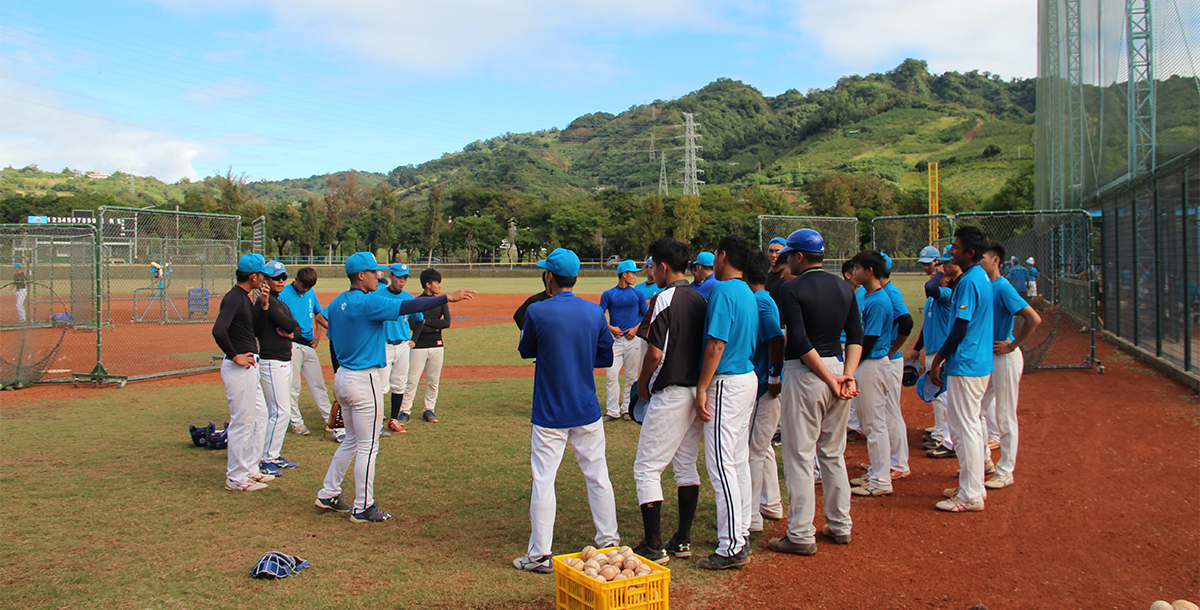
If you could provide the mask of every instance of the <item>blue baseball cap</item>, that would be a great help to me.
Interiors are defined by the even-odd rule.
[[[373,253],[367,252],[358,252],[347,258],[344,266],[346,275],[355,274],[364,271],[380,271],[388,268],[378,263]]]
[[[950,251],[952,245],[947,245],[944,249],[942,255],[936,260],[943,262],[947,262],[951,260]]]
[[[931,402],[939,396],[946,390],[944,368],[943,370],[943,385],[939,387],[933,384],[932,380],[929,376],[929,371],[927,371],[918,378],[915,385],[918,397],[925,402]]]
[[[920,252],[918,260],[919,263],[931,263],[938,258],[940,251],[934,246],[930,245],[923,248]]]
[[[557,248],[545,259],[537,261],[536,266],[546,269],[555,275],[563,277],[577,277],[580,269],[580,261],[578,257],[573,251],[562,248]]]
[[[261,273],[264,269],[265,261],[262,255],[255,253],[248,253],[241,256],[238,261],[237,270],[244,273]]]
[[[264,275],[271,278],[276,278],[287,273],[285,266],[280,262],[272,260],[266,263],[263,268]]]
[[[626,272],[632,272],[636,273],[640,270],[637,264],[634,260],[630,259],[621,262],[618,266],[617,270],[619,274]]]
[[[891,257],[885,253],[880,252],[880,254],[884,262],[885,270],[891,271],[893,264]]]
[[[648,257],[645,262],[644,266],[647,270],[648,269],[652,268],[653,264],[653,260],[652,257]]]
[[[394,263],[388,268],[391,275],[398,277],[410,276],[409,266],[403,263]]]
[[[696,260],[691,264],[696,265],[700,265],[706,267],[713,267],[715,260],[714,254],[710,252],[702,252],[698,254]]]
[[[18,268],[22,267],[22,263],[20,262],[14,262],[14,268]]]
[[[774,237],[769,241],[768,245],[773,244],[778,244],[786,246],[788,241],[782,237]]]

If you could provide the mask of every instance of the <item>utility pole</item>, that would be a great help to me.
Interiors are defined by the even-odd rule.
[[[682,113],[685,120],[684,126],[685,132],[683,136],[675,136],[684,139],[684,146],[676,149],[684,149],[684,168],[681,172],[684,179],[680,181],[684,186],[684,195],[699,195],[698,186],[705,183],[698,179],[698,174],[703,173],[704,170],[697,169],[697,162],[701,160],[697,156],[697,151],[703,148],[696,144],[696,139],[700,137],[696,132],[696,128],[701,126],[693,121],[696,113]]]
[[[669,196],[669,192],[667,176],[665,153],[659,155],[660,161],[660,174],[659,179],[658,194],[665,197]]]

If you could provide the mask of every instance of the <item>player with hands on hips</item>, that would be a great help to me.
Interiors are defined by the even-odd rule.
[[[291,415],[291,401],[290,394],[293,374],[292,347],[293,342],[308,343],[302,336],[300,325],[294,318],[288,305],[279,298],[281,291],[287,287],[287,271],[284,265],[277,261],[269,261],[264,266],[264,279],[267,289],[262,295],[269,295],[266,323],[259,333],[260,355],[259,369],[261,385],[267,408],[267,417],[263,449],[260,466],[261,471],[276,476],[282,475],[284,469],[296,467],[298,463],[282,458],[281,453]]]
[[[350,512],[352,522],[381,522],[392,518],[394,514],[381,511],[374,501],[375,464],[384,413],[381,370],[386,364],[386,344],[383,323],[409,314],[441,307],[447,303],[473,299],[474,291],[463,289],[449,295],[416,298],[402,301],[377,294],[378,272],[388,268],[377,263],[374,255],[368,252],[359,252],[347,258],[344,266],[351,288],[334,298],[325,309],[332,333],[330,343],[339,360],[334,380],[334,393],[341,406],[347,433],[334,455],[315,503],[317,507],[338,512]],[[352,460],[354,464],[355,499],[352,506],[342,497],[341,484]]]
[[[640,291],[634,287],[637,282],[637,264],[632,260],[625,260],[618,265],[618,285],[602,293],[599,304],[602,310],[608,314],[608,328],[613,337],[613,364],[606,369],[606,413],[603,418],[605,422],[629,418],[629,398],[640,371],[640,341],[636,336],[637,328],[647,311],[647,302]],[[623,366],[625,370],[625,382],[622,390],[619,374]]]

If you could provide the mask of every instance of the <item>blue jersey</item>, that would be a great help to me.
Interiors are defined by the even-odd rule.
[[[407,341],[412,339],[412,335],[409,320],[413,316],[421,316],[423,320],[423,314],[412,314],[410,315],[401,315],[399,319],[394,321],[390,320],[384,322],[384,328],[385,340],[389,343],[395,344],[399,342]],[[414,298],[411,294],[403,290],[398,293],[393,293],[388,286],[381,284],[376,293],[386,298],[395,299],[402,302]]]
[[[899,324],[896,320],[905,315],[910,315],[910,312],[901,293],[894,283],[890,282],[883,286],[882,291],[889,297],[891,305],[893,309],[893,327],[892,338],[889,342],[889,349],[892,342],[898,339]],[[894,360],[902,358],[902,350],[898,349],[890,358]]]
[[[753,293],[757,303],[758,319],[758,335],[752,358],[754,369],[759,379],[760,386],[768,383],[769,375],[769,343],[773,338],[783,336],[778,306],[767,290],[759,290]],[[760,388],[760,397],[761,392],[765,392],[765,388]]]
[[[1020,296],[1008,280],[999,276],[996,280],[992,281],[994,310],[993,341],[1011,341],[1015,338],[1012,333],[1015,317],[1019,311],[1029,305],[1026,300]]]
[[[648,301],[659,293],[663,291],[663,289],[659,288],[656,283],[650,282],[644,282],[636,285],[635,287],[641,294],[646,301]]]
[[[421,309],[430,309],[446,303],[445,295],[403,301],[384,297],[375,292],[369,294],[359,290],[352,289],[337,296],[323,311],[331,328],[330,340],[337,355],[339,366],[352,370],[386,366],[384,329],[383,322],[396,320],[402,315],[409,314]]]
[[[577,297],[572,291],[560,291],[550,298],[530,305],[527,310],[518,349],[522,358],[536,358],[531,420],[534,425],[547,428],[568,428],[589,425],[599,420],[602,415],[595,389],[594,369],[610,367],[613,361],[612,338],[599,305]]]
[[[715,274],[710,274],[704,281],[699,283],[694,282],[690,285],[702,296],[707,300],[709,298],[714,287],[720,282],[716,279]]]
[[[946,374],[956,376],[980,377],[990,375],[993,369],[993,358],[992,339],[994,335],[993,291],[986,272],[976,264],[963,274],[953,292],[952,301],[954,320],[962,319],[968,322],[966,335],[946,364]]]
[[[322,312],[321,306],[312,288],[301,295],[297,292],[294,283],[285,286],[278,296],[279,300],[286,304],[300,327],[302,338],[312,341],[314,335],[314,319],[315,315]]]
[[[633,287],[622,288],[617,286],[603,292],[599,302],[600,308],[608,314],[610,324],[624,331],[637,327],[648,310],[648,304],[646,299],[642,297],[642,293]]]
[[[756,297],[745,282],[739,279],[725,282],[715,282],[708,300],[704,334],[704,345],[711,338],[725,341],[726,345],[715,372],[716,375],[736,375],[752,372],[754,368],[752,358],[758,335],[758,306]]]
[[[877,359],[886,358],[891,346],[893,329],[893,308],[888,297],[882,289],[864,295],[859,301],[864,337],[878,337],[870,352],[863,355],[863,359]]]
[[[950,329],[952,310],[951,306],[952,290],[946,287],[939,287],[939,298],[928,297],[926,302],[923,326],[922,330],[925,352],[930,355],[934,354],[941,348]]]

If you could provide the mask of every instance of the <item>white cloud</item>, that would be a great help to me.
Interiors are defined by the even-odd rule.
[[[88,109],[68,108],[59,98],[34,88],[10,84],[5,85],[0,102],[0,165],[21,167],[33,163],[46,170],[55,171],[63,167],[108,173],[118,170],[139,175],[152,175],[169,182],[184,177],[197,178],[193,162],[203,149],[203,145],[183,137],[126,124]]]
[[[1034,77],[1037,70],[1037,0],[993,0],[989,2],[933,0],[912,0],[899,2],[895,0],[796,0],[795,27],[812,39],[824,54],[824,60],[834,72],[867,72],[887,67],[886,63],[899,64],[898,58],[904,56],[928,60],[930,72],[985,70],[1006,77]]]

